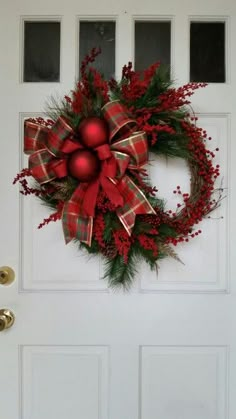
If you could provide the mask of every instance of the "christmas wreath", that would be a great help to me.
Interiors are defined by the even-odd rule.
[[[24,128],[24,152],[29,155],[29,168],[22,170],[13,181],[19,181],[22,187],[21,193],[25,195],[34,194],[50,207],[54,209],[53,213],[38,226],[40,228],[52,221],[61,220],[66,243],[76,241],[91,254],[101,254],[105,259],[105,274],[110,286],[122,285],[126,288],[130,286],[135,274],[138,260],[142,258],[149,264],[151,269],[157,269],[159,259],[169,256],[179,260],[174,248],[178,243],[185,242],[201,233],[196,225],[213,210],[218,206],[221,197],[213,198],[215,180],[219,175],[219,165],[213,166],[214,151],[207,150],[206,143],[210,139],[205,131],[196,125],[197,118],[188,112],[189,98],[195,90],[206,85],[205,83],[190,83],[175,89],[169,79],[169,72],[159,63],[153,64],[143,72],[133,71],[131,63],[124,66],[120,83],[113,79],[107,80],[91,65],[100,51],[94,48],[81,64],[81,77],[74,90],[59,103],[54,100],[47,112],[50,119],[39,118],[26,120]],[[187,162],[190,173],[190,193],[184,193],[178,185],[173,193],[178,194],[182,201],[177,206],[176,211],[167,210],[163,199],[158,196],[156,187],[151,186],[145,166],[149,161],[149,152],[167,157],[182,158]],[[28,183],[27,176],[33,177],[35,181],[33,185]]]

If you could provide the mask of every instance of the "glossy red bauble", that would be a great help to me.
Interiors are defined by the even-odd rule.
[[[88,150],[78,150],[73,153],[68,162],[68,168],[70,175],[77,179],[81,182],[89,182],[95,178],[96,178],[99,172],[100,166],[100,162],[96,155],[92,152]]]
[[[88,148],[95,148],[104,144],[108,143],[109,139],[109,130],[107,122],[103,119],[96,117],[89,117],[85,119],[84,119],[79,126],[79,131],[80,139],[84,146]]]

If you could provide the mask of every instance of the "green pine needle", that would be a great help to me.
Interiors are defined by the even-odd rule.
[[[105,263],[105,271],[103,279],[107,279],[110,287],[114,289],[121,288],[125,290],[129,290],[132,284],[134,277],[137,272],[137,261],[135,255],[134,249],[131,249],[128,257],[128,261],[127,265],[124,261],[123,256],[118,255],[112,259],[107,259]]]

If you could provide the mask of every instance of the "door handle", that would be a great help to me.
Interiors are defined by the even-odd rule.
[[[0,268],[0,285],[9,285],[13,282],[15,278],[15,274],[14,270],[11,267],[5,266],[1,267]]]
[[[14,316],[13,312],[7,309],[0,309],[0,332],[1,332],[11,327],[13,324],[15,320],[15,316]]]

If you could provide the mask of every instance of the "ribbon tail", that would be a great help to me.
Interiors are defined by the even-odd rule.
[[[131,179],[127,175],[121,179],[118,185],[117,185],[124,199],[124,206],[118,208],[116,212],[118,217],[123,225],[128,234],[131,235],[135,223],[136,215],[141,214],[157,214],[143,193]]]
[[[124,201],[123,197],[118,188],[116,182],[114,182],[110,179],[104,176],[101,176],[100,182],[101,182],[102,187],[106,194],[109,199],[115,207],[119,207],[124,205]]]
[[[117,210],[117,215],[124,228],[130,237],[132,233],[132,230],[135,224],[136,216],[135,212],[131,210],[129,214],[128,221],[127,220],[127,214],[123,214],[122,211]]]
[[[89,216],[94,217],[95,210],[99,189],[100,183],[99,185],[99,180],[97,180],[89,184],[84,195],[83,204],[82,204],[84,212]]]
[[[100,186],[101,185],[107,196],[115,207],[123,206],[124,202],[123,198],[116,185],[112,180],[103,175],[101,175],[99,179],[94,182],[89,184],[84,195],[82,207],[84,212],[86,215],[94,217],[95,213],[95,209]]]
[[[86,189],[87,186],[83,185],[79,185],[73,194],[69,201],[67,201],[64,205],[62,217],[62,222],[65,240],[66,244],[75,239],[85,243],[89,246],[91,246],[93,225],[93,217],[85,215],[82,211],[82,204]]]

